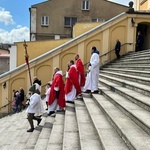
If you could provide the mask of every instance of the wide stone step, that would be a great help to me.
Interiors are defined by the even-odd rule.
[[[28,122],[26,118],[26,114],[23,110],[23,112],[17,113],[13,115],[10,115],[0,119],[1,122],[0,127],[2,129],[0,135],[0,149],[11,149],[13,150],[18,149],[23,149],[25,147],[27,140],[24,140],[26,137],[26,136],[23,135],[25,134],[28,127]],[[28,139],[30,135],[28,135],[27,134],[27,138]]]
[[[101,91],[104,87],[105,86],[110,90],[116,93],[117,93],[122,96],[126,98],[132,102],[132,103],[136,103],[139,106],[143,108],[148,111],[150,111],[150,100],[149,96],[146,96],[140,93],[129,89],[121,86],[119,85],[104,79],[100,79],[99,89],[100,91],[101,93]]]
[[[119,58],[121,59],[116,59],[116,61],[120,61],[129,60],[129,61],[134,60],[136,61],[144,59],[142,60],[148,60],[149,56],[150,58],[150,53],[139,54],[133,53],[132,54],[124,55]]]
[[[134,52],[129,53],[126,55],[123,56],[126,58],[132,57],[136,58],[141,57],[150,56],[150,50],[142,50],[144,51]]]
[[[39,126],[35,126],[37,125],[37,121],[34,121],[34,125],[35,127],[34,132],[29,133],[25,131],[26,133],[25,132],[26,136],[28,134],[30,134],[30,136],[27,141],[25,148],[26,149],[35,149],[35,147],[39,138],[41,132],[46,120],[46,117],[42,117],[42,120]]]
[[[146,150],[150,149],[150,136],[135,123],[127,116],[120,110],[108,100],[106,98],[102,98],[99,94],[93,94],[93,97],[94,99],[105,114],[111,123],[118,133],[122,138],[128,146],[130,148],[128,149],[142,150]]]
[[[39,126],[37,126],[37,121],[34,121],[34,125],[35,129],[34,132],[27,132],[27,129],[30,128],[27,118],[27,115],[26,110],[24,110],[21,112],[6,116],[6,117],[0,119],[0,149],[3,149],[8,150],[6,149],[16,150],[31,149],[29,150],[39,149],[41,146],[41,144],[45,145],[41,148],[46,149],[45,147],[48,145],[43,143],[47,140],[45,140],[41,141],[46,137],[48,138],[49,134],[47,129],[44,127],[48,127],[47,126],[45,123],[47,114],[45,117],[43,114],[42,119],[42,120]],[[46,102],[42,100],[42,104]]]
[[[35,150],[40,150],[38,149],[47,150],[47,147],[50,135],[51,135],[51,130],[52,132],[53,125],[55,118],[53,117],[47,117],[47,113],[45,116],[43,114],[42,120],[43,118],[45,119],[44,123],[40,122],[42,123],[38,126],[42,128],[41,132],[40,133],[34,149]],[[30,139],[29,140],[30,142]]]
[[[62,150],[63,142],[64,128],[65,112],[66,111],[61,111],[63,112],[57,112],[55,117],[51,133],[49,136],[50,136],[47,147],[47,150]],[[54,118],[53,116],[49,118]]]
[[[127,60],[131,61],[132,60],[136,61],[143,60],[148,60],[149,56],[150,58],[150,52],[149,54],[137,55],[125,55],[120,58],[122,59],[118,59],[118,61],[122,61]]]
[[[79,131],[79,136],[81,148],[81,150],[102,150],[102,149],[99,139],[98,134],[97,134],[94,126],[93,125],[87,110],[84,103],[80,100],[75,100],[75,107],[77,120]]]
[[[115,66],[120,67],[128,67],[128,66],[132,67],[136,66],[137,67],[141,67],[139,66],[144,67],[145,67],[149,68],[150,66],[150,64],[146,63],[144,63],[138,62],[140,63],[135,64],[137,63],[112,63],[107,65],[107,67],[117,67]]]
[[[136,64],[141,63],[149,63],[150,62],[150,58],[149,57],[137,58],[139,59],[129,58],[131,59],[125,58],[124,57],[118,60],[114,60],[113,63],[138,63]]]
[[[106,75],[113,77],[114,77],[126,80],[140,83],[147,85],[150,85],[150,78],[148,77],[142,77],[135,75],[137,76],[127,74],[115,73],[116,72],[103,71],[102,69],[101,74]]]
[[[129,65],[135,66],[133,65],[138,66],[149,66],[150,64],[149,65],[150,61],[150,57],[149,60],[149,62],[144,62],[138,61],[134,62],[130,62],[126,60],[125,62],[113,62],[109,65],[118,65],[119,66],[124,65],[128,66]]]
[[[138,76],[143,77],[150,77],[150,71],[146,71],[132,70],[125,69],[111,68],[105,68],[99,72],[106,71],[112,72],[125,74]]]
[[[67,103],[65,115],[64,133],[63,138],[63,146],[62,150],[78,150],[82,149],[80,147],[79,137],[79,133],[77,121],[75,112],[75,108],[74,104],[71,104]]]
[[[109,68],[115,68],[124,69],[135,70],[146,71],[150,71],[150,66],[135,66],[127,65],[129,66],[123,65],[107,65],[104,67]]]
[[[104,79],[110,81],[119,85],[120,86],[125,87],[138,92],[143,94],[147,96],[150,96],[150,86],[142,84],[139,83],[126,80],[117,78],[118,77],[113,77],[105,75],[100,74],[99,82],[100,81],[101,83],[101,79]]]
[[[119,135],[115,130],[108,120],[107,118],[101,110],[97,105],[98,104],[94,102],[92,98],[84,98],[84,101],[89,114],[95,128],[99,137],[101,144],[103,148],[103,149],[108,150],[128,150],[128,148],[124,141],[122,139]],[[102,94],[100,98],[103,99],[104,97],[103,98]]]
[[[105,87],[101,87],[101,93],[112,103],[119,109],[123,112],[129,117],[147,133],[150,135],[150,112],[144,109],[132,102],[120,95],[118,95],[118,94],[111,91],[109,91],[109,89]]]

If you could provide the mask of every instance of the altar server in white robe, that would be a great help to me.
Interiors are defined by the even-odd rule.
[[[90,62],[88,64],[88,71],[86,79],[86,81],[83,92],[88,93],[98,93],[98,85],[99,75],[100,59],[98,54],[97,51],[96,47],[92,47],[91,50],[91,55],[92,53],[90,60]]]
[[[34,85],[30,87],[29,90],[31,93],[32,94],[30,98],[29,105],[26,111],[27,113],[27,118],[29,122],[30,126],[30,129],[27,130],[27,132],[33,132],[34,130],[34,125],[33,120],[36,120],[37,121],[37,125],[39,125],[42,119],[39,117],[37,116],[41,116],[44,112],[44,109],[42,103],[39,89],[38,88],[39,85],[36,83],[34,84],[32,84]]]

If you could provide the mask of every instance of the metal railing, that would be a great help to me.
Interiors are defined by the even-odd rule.
[[[100,60],[105,56],[110,54],[115,51],[115,48],[105,53],[100,56]],[[133,43],[125,43],[120,46],[122,47],[126,45],[133,45]],[[88,63],[90,62],[88,62],[84,64],[84,68]],[[104,63],[99,66],[101,67],[106,64],[104,64]],[[112,61],[110,57],[110,61],[107,61],[108,64],[111,60]]]
[[[1,118],[8,115],[13,113],[13,110],[9,110],[13,107],[12,106],[13,101],[10,101],[6,98],[8,101],[8,103],[0,107],[0,118]],[[7,110],[2,112],[1,111],[1,110],[6,109],[7,107]]]
[[[115,51],[115,48],[106,53],[100,56],[101,57],[102,57],[112,52],[113,51]],[[121,47],[128,44],[131,45],[134,43],[125,43],[121,45]]]
[[[111,60],[111,56],[109,56],[113,51],[115,55],[115,48],[105,53],[100,56],[100,60],[102,60],[104,56],[108,55],[109,57],[109,58],[106,63],[101,64],[100,67],[101,67],[106,64],[114,60],[116,58],[112,59]],[[122,47],[128,45],[133,45],[133,43],[125,43],[120,46]],[[126,54],[126,53],[127,52],[123,53]],[[121,52],[121,51],[120,50],[120,52]]]

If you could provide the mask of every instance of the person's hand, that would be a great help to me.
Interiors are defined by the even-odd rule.
[[[87,67],[91,66],[91,65],[90,61],[87,65]]]
[[[90,72],[89,68],[86,72],[87,73],[89,73]]]

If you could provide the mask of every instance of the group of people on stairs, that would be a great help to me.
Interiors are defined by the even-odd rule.
[[[87,93],[98,93],[98,87],[99,69],[100,63],[99,52],[94,45],[91,49],[91,56],[90,61],[87,65],[88,69],[86,77],[85,75],[84,66],[78,54],[75,55],[75,61],[71,59],[68,63],[68,66],[65,78],[65,82],[64,84],[63,78],[63,74],[59,67],[55,67],[54,69],[53,78],[52,76],[52,81],[48,82],[47,87],[46,94],[45,92],[46,98],[46,106],[47,106],[46,110],[48,110],[48,116],[50,116],[56,112],[57,111],[62,111],[66,108],[66,103],[74,103],[74,100],[77,99],[82,98],[82,92]],[[31,95],[29,105],[27,109],[28,116],[28,120],[30,125],[30,129],[27,130],[27,132],[32,132],[34,131],[34,127],[33,120],[37,120],[37,125],[39,125],[42,119],[41,116],[44,111],[41,101],[40,91],[41,89],[41,82],[38,81],[38,78],[36,83],[35,81],[32,86],[28,89],[31,93]]]

